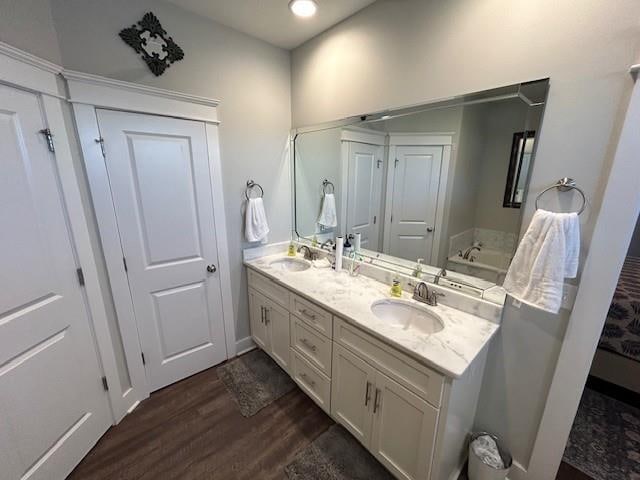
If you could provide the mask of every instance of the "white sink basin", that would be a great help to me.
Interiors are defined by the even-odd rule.
[[[292,257],[290,258],[282,258],[274,261],[270,263],[270,266],[279,269],[291,272],[297,272],[306,270],[310,268],[311,264],[307,261],[302,259]]]
[[[395,300],[385,299],[374,302],[371,306],[371,310],[374,315],[380,319],[388,322],[390,326],[405,330],[413,330],[421,334],[432,334],[443,330],[444,326],[443,322],[437,314],[427,309],[406,301],[400,300]]]

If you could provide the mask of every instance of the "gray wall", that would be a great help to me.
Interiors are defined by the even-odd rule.
[[[112,0],[108,2],[97,0],[51,0],[51,8],[58,37],[63,65],[67,68],[133,82],[219,99],[221,154],[234,306],[236,310],[236,336],[240,339],[249,335],[246,277],[241,262],[241,251],[243,246],[241,209],[246,179],[253,179],[264,187],[266,207],[271,230],[269,241],[287,240],[290,235],[290,192],[289,167],[285,152],[290,124],[290,74],[289,53],[231,29],[184,11],[168,3],[154,0]],[[144,13],[151,10],[157,15],[165,29],[185,51],[185,59],[175,64],[159,77],[155,77],[133,51],[118,36],[119,30],[138,21]]]
[[[11,45],[57,64],[61,64],[61,55],[53,22],[50,4],[49,0],[0,0],[0,40]]]
[[[587,250],[601,199],[602,187],[617,139],[613,129],[619,127],[632,82],[626,70],[635,59],[640,41],[640,2],[633,0],[575,2],[551,0],[478,1],[474,0],[380,0],[292,52],[292,108],[295,127],[405,105],[409,105],[518,82],[550,77],[551,84],[525,211],[525,226],[531,218],[535,193],[565,175],[574,176],[592,202],[589,209],[582,215],[583,259]],[[565,310],[558,316],[546,316],[532,309],[507,307],[503,315],[503,325],[489,355],[477,423],[503,436],[518,462],[526,469],[569,315]],[[559,201],[551,194],[545,207],[556,208]]]

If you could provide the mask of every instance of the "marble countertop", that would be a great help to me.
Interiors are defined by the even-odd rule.
[[[375,316],[371,311],[371,305],[374,301],[389,298],[390,286],[361,275],[352,278],[347,271],[336,272],[330,268],[317,268],[313,266],[305,271],[293,272],[269,265],[275,260],[287,257],[283,254],[274,254],[245,261],[245,265],[330,311],[334,314],[372,334],[383,341],[406,353],[418,361],[452,378],[459,378],[498,330],[499,325],[474,315],[443,305],[432,307],[414,301],[407,292],[403,292],[402,299],[433,311],[441,318],[444,328],[439,332],[431,334],[423,334],[395,327]]]

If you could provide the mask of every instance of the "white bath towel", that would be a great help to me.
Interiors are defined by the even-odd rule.
[[[247,204],[245,215],[245,237],[248,242],[252,242],[265,241],[270,230],[268,224],[262,198],[250,198]]]
[[[580,228],[577,213],[556,213],[543,210],[537,210],[514,256],[503,284],[505,291],[517,300],[539,309],[554,313],[559,311],[562,301],[564,278],[574,278],[577,274],[580,243]]]
[[[321,209],[320,214],[318,218],[317,223],[326,227],[331,228],[337,226],[337,214],[335,198],[334,194],[328,193],[324,194]]]

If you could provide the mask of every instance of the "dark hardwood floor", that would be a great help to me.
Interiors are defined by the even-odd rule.
[[[73,480],[98,479],[120,480],[141,479],[208,479],[225,480],[258,479],[265,480],[286,478],[283,468],[294,459],[295,454],[328,428],[334,422],[298,388],[249,418],[244,418],[213,367],[212,368],[154,393],[116,426],[111,428],[72,473],[68,478]]]
[[[69,480],[197,479],[234,480],[281,480],[285,478],[284,467],[292,461],[296,453],[327,429],[334,422],[303,393],[297,388],[250,418],[244,418],[216,372],[215,367],[154,393],[116,426],[112,427],[69,476]],[[590,480],[590,478],[563,462],[556,480]]]

